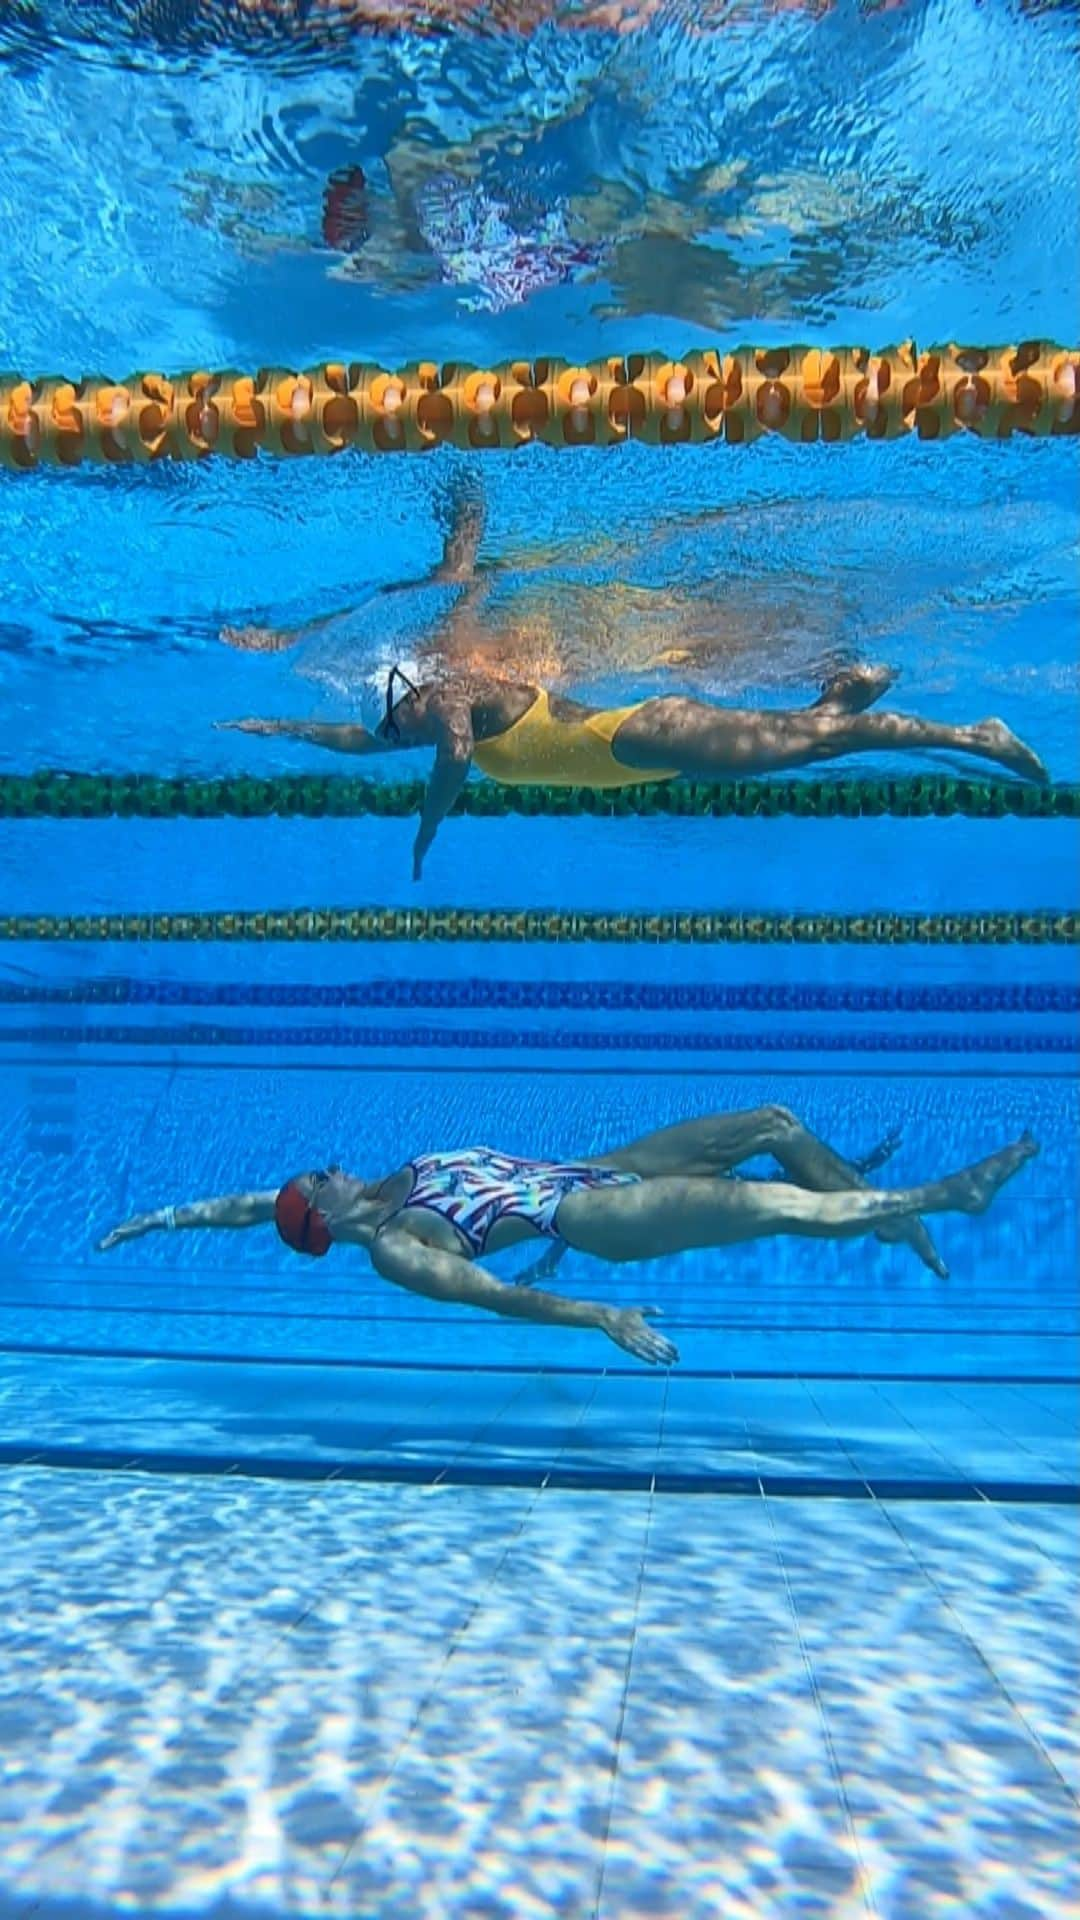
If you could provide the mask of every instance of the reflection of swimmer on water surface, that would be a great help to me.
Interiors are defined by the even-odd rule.
[[[541,130],[524,120],[519,127],[477,130],[471,141],[448,145],[404,131],[383,150],[358,151],[323,180],[319,209],[296,210],[266,183],[243,183],[195,170],[184,181],[184,209],[189,220],[220,230],[240,252],[255,257],[310,246],[317,230],[330,279],[362,283],[382,294],[417,291],[441,282],[465,311],[510,312],[555,289],[581,285],[594,289],[597,316],[660,312],[711,328],[805,297],[819,269],[810,254],[814,225],[803,204],[817,210],[827,187],[812,177],[758,183],[742,160],[686,170],[663,186],[634,179],[605,178],[549,157]],[[805,240],[791,263],[748,259],[744,233],[762,219],[782,223],[788,215]],[[830,230],[858,220],[861,203],[852,189],[830,215]]]
[[[630,535],[594,529],[572,537],[528,540],[497,553],[481,551],[483,500],[460,493],[452,501],[441,561],[421,577],[359,590],[354,600],[296,624],[229,624],[220,637],[238,651],[278,653],[296,649],[298,673],[346,693],[367,681],[366,664],[386,653],[379,612],[386,602],[409,602],[407,654],[424,675],[484,669],[506,679],[533,676],[567,690],[608,673],[658,676],[663,687],[674,667],[684,688],[718,691],[714,681],[781,685],[817,678],[843,664],[846,656],[836,643],[847,612],[842,594],[820,580],[725,579],[720,600],[681,580],[647,585],[643,575],[658,578],[652,555],[682,531],[697,535],[714,521],[723,532],[728,513],[681,515]],[[693,564],[700,572],[702,554],[698,545]]]
[[[754,18],[758,0],[688,0],[680,6],[679,0],[187,0],[191,19],[210,19],[219,24],[233,17],[301,30],[305,35],[332,28],[387,33],[443,33],[473,28],[480,34],[495,32],[527,35],[548,24],[568,32],[600,32],[624,35],[639,33],[660,21],[675,24],[686,35],[722,31]],[[768,9],[777,13],[797,12],[819,17],[832,11],[837,0],[770,0]],[[907,0],[875,0],[878,11],[892,11],[906,4]],[[162,10],[162,0],[143,0],[149,17]],[[175,14],[178,0],[163,0],[168,11]],[[1023,6],[1034,5],[1036,0],[1023,0]]]
[[[568,225],[565,205],[557,198],[546,200],[526,191],[504,191],[457,174],[445,163],[407,185],[388,161],[383,165],[392,183],[393,197],[374,193],[363,168],[357,164],[337,170],[327,182],[323,197],[322,236],[327,247],[346,257],[349,273],[377,277],[382,263],[364,255],[375,235],[385,244],[388,232],[401,222],[413,252],[424,253],[438,264],[442,280],[462,288],[462,305],[497,312],[522,304],[538,291],[564,284],[601,265],[605,249],[600,244],[575,238]]]
[[[662,311],[683,314],[678,285],[693,286],[701,260],[712,260],[710,299],[714,307],[736,313],[753,307],[758,269],[718,243],[745,198],[745,162],[691,169],[670,191],[616,178],[581,177],[546,160],[541,133],[528,125],[494,135],[484,129],[471,143],[442,146],[404,134],[376,157],[359,157],[330,176],[323,191],[321,239],[341,260],[330,270],[333,276],[360,280],[388,291],[428,284],[436,274],[466,308],[499,312],[518,307],[549,288],[579,283],[620,288],[626,269],[634,281],[652,276],[654,293],[663,287]]]
[[[784,709],[734,708],[680,694],[641,699],[616,707],[597,707],[551,693],[549,687],[518,672],[510,679],[464,665],[477,635],[475,601],[487,588],[475,565],[484,524],[481,504],[474,496],[463,502],[448,536],[437,576],[461,588],[441,649],[454,664],[437,678],[417,684],[395,666],[386,683],[384,717],[373,730],[352,723],[256,718],[218,724],[255,734],[284,736],[354,756],[430,747],[435,755],[414,847],[413,873],[417,880],[438,827],[456,801],[472,766],[505,785],[542,784],[610,789],[686,777],[697,781],[791,770],[856,755],[943,749],[994,763],[1022,778],[1045,781],[1047,772],[1035,753],[996,717],[955,725],[891,711],[872,712],[894,681],[888,668],[860,664],[833,675],[810,705]]]
[[[495,31],[525,36],[548,24],[570,31],[600,31],[626,35],[641,31],[662,16],[672,17],[672,0],[547,0],[194,0],[195,16],[212,14],[219,20],[233,14],[283,27],[295,27],[309,34],[321,28],[348,28],[389,33],[437,33],[473,27],[480,33]],[[698,1],[685,9],[685,27],[726,26],[731,11],[730,0],[719,0],[703,6]],[[774,0],[774,4],[816,12],[827,11],[834,0]]]
[[[469,590],[457,604],[474,617],[495,583],[496,569],[478,562],[478,550],[484,527],[483,505],[478,495],[462,492],[454,497],[440,561],[423,578],[386,583],[360,593],[356,600],[293,625],[269,626],[258,623],[222,627],[219,638],[238,651],[273,654],[296,648],[336,629],[345,630],[361,611],[375,603],[381,605],[400,595],[415,595],[432,586]],[[440,628],[438,650],[440,657],[453,650],[454,635],[460,623],[452,613]]]

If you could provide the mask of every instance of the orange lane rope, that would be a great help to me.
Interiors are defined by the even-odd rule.
[[[657,351],[574,364],[562,359],[516,360],[485,368],[420,360],[393,372],[360,362],[329,362],[298,372],[279,367],[249,373],[199,370],[170,377],[144,372],[119,381],[0,375],[0,465],[12,469],[231,457],[332,455],[353,447],[367,452],[418,452],[447,443],[474,449],[508,448],[533,442],[562,447],[642,441],[654,445],[720,441],[735,447],[775,434],[800,444],[909,436],[938,443],[960,432],[986,438],[1074,436],[1080,431],[1080,351],[1034,339],[1008,348],[947,345],[918,351],[913,341],[883,349],[782,347],[695,350],[673,360]]]

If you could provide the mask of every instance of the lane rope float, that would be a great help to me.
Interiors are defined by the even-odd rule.
[[[876,817],[1080,819],[1080,783],[1038,784],[1007,780],[920,775],[879,779],[682,781],[609,790],[537,785],[509,786],[486,780],[468,781],[450,812],[471,817],[732,817],[863,818]],[[29,774],[0,775],[0,818],[21,819],[356,817],[401,818],[418,813],[425,789],[422,781],[383,783],[344,776],[229,776],[218,779],[168,778],[136,773],[102,774],[47,769]]]
[[[355,942],[685,944],[736,945],[976,945],[1075,946],[1080,944],[1080,909],[948,913],[863,912],[859,914],[747,912],[656,913],[454,908],[407,909],[375,906],[191,912],[0,916],[0,941],[91,942]]]
[[[1080,432],[1080,350],[1034,339],[1001,348],[950,344],[919,350],[913,340],[883,348],[783,346],[693,350],[676,359],[656,350],[575,363],[557,356],[505,361],[488,367],[421,359],[394,371],[364,362],[328,361],[302,371],[267,366],[255,372],[198,369],[170,376],[143,371],[121,380],[0,374],[0,466],[18,470],[228,457],[333,455],[354,447],[370,453],[420,452],[446,444],[475,449],[509,448],[534,442],[563,447],[644,442],[655,445],[714,442],[743,446],[771,434],[802,444],[915,436],[934,443],[964,432],[988,439],[1073,436]]]
[[[602,978],[586,980],[461,977],[416,979],[397,974],[344,982],[158,979],[116,975],[61,984],[0,980],[0,1007],[108,1006],[143,1007],[376,1009],[390,1011],[548,1011],[646,1014],[654,1012],[709,1013],[740,1011],[775,1014],[1028,1014],[1037,1016],[1080,1013],[1080,982],[1046,982],[898,984],[791,982],[675,983]]]

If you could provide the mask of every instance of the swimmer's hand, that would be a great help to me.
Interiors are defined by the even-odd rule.
[[[289,723],[280,720],[252,717],[238,720],[226,720],[213,722],[215,730],[235,730],[251,734],[268,736],[281,734],[289,731]]]
[[[646,1316],[653,1318],[660,1317],[661,1310],[655,1307],[642,1308],[606,1308],[603,1319],[603,1329],[616,1345],[649,1364],[670,1366],[678,1362],[679,1354],[675,1345],[648,1325]]]
[[[419,882],[422,877],[424,860],[432,845],[436,829],[434,825],[422,823],[417,833],[413,846],[412,877],[414,882]]]
[[[97,1244],[96,1251],[105,1252],[126,1241],[136,1239],[152,1231],[163,1228],[165,1224],[164,1214],[161,1210],[139,1215],[111,1229]]]

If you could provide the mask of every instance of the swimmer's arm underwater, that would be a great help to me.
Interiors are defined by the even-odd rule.
[[[440,692],[428,699],[426,715],[436,746],[435,762],[425,790],[420,823],[413,847],[413,880],[421,879],[423,861],[433,841],[438,828],[460,793],[470,769],[474,744],[470,701]]]
[[[348,723],[330,723],[284,719],[268,719],[252,717],[234,721],[220,721],[214,723],[217,730],[234,730],[256,735],[286,737],[347,754],[368,754],[385,753],[390,750],[390,743],[361,726]]]
[[[423,862],[440,824],[453,805],[468,777],[473,751],[472,709],[469,699],[448,691],[434,691],[425,703],[419,737],[391,741],[358,725],[256,717],[214,723],[219,730],[235,730],[258,735],[287,737],[343,753],[358,755],[385,753],[399,747],[435,745],[436,751],[434,766],[427,785],[413,851],[413,879],[420,880]]]
[[[230,1194],[159,1209],[135,1216],[112,1229],[97,1244],[97,1251],[107,1251],[117,1245],[157,1230],[221,1228],[242,1228],[274,1221],[276,1190]]]
[[[504,1284],[466,1257],[431,1247],[403,1228],[389,1227],[377,1234],[369,1252],[375,1270],[391,1283],[431,1299],[480,1308],[504,1316],[546,1324],[602,1330],[617,1345],[637,1358],[656,1364],[669,1365],[679,1357],[674,1346],[646,1323],[645,1310],[612,1307]]]

